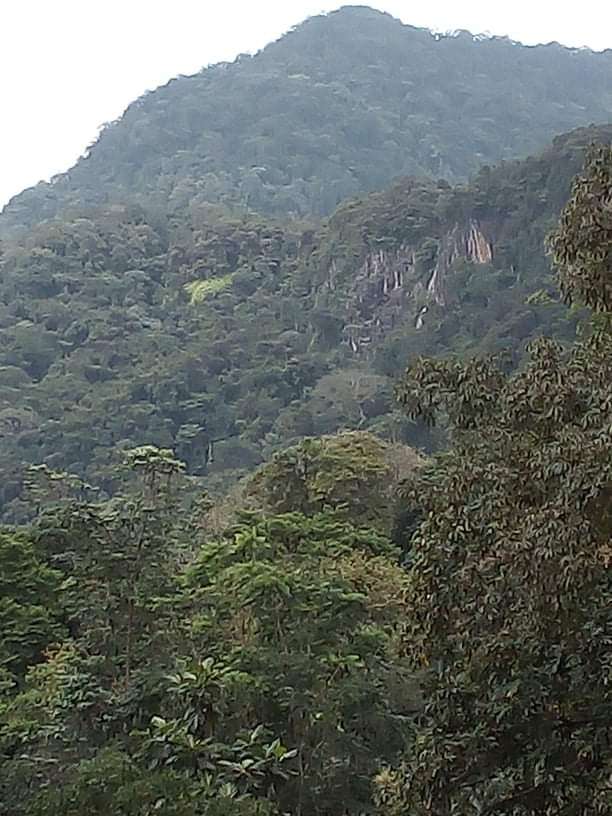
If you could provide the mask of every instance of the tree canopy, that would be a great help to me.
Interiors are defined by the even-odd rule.
[[[68,175],[17,198],[0,219],[0,726],[0,813],[18,816],[608,816],[612,811],[612,126],[589,127],[558,137],[542,155],[482,168],[469,184],[407,175],[385,190],[345,200],[325,222],[295,215],[329,212],[345,194],[380,187],[398,169],[461,177],[484,157],[510,154],[542,139],[549,128],[609,109],[609,56],[551,46],[526,49],[505,39],[431,35],[364,8],[349,8],[308,22],[258,55],[178,80],[136,102]],[[255,209],[284,214],[284,220],[254,216]]]
[[[443,429],[431,431],[407,419],[393,402],[393,382],[418,354],[465,356],[505,351],[510,365],[517,365],[528,342],[543,333],[565,343],[574,339],[580,308],[567,310],[556,294],[543,239],[560,212],[590,141],[610,142],[611,128],[595,128],[561,137],[540,157],[483,170],[470,186],[451,188],[447,183],[405,179],[388,190],[342,205],[326,225],[290,225],[195,210],[187,220],[137,206],[116,206],[41,225],[25,239],[5,241],[0,256],[0,503],[6,520],[26,519],[24,465],[45,463],[53,469],[69,471],[110,494],[117,490],[115,449],[152,444],[173,449],[194,478],[206,479],[206,488],[220,494],[274,454],[306,437],[332,434],[341,429],[373,431],[386,440],[431,450],[443,443]]]
[[[612,808],[610,730],[612,719],[609,682],[612,651],[610,558],[612,477],[612,337],[608,323],[595,321],[589,334],[566,353],[552,341],[541,339],[532,345],[528,360],[518,373],[505,375],[489,360],[463,364],[422,360],[410,369],[399,387],[399,399],[409,412],[432,421],[443,411],[452,431],[452,449],[431,464],[427,477],[407,488],[410,500],[420,505],[425,518],[412,540],[413,582],[409,605],[409,635],[415,670],[422,669],[424,704],[412,750],[399,767],[379,774],[379,804],[384,814],[605,814]],[[609,228],[612,154],[604,149],[593,152],[584,174],[578,177],[551,243],[566,296],[593,307],[596,313],[607,314],[612,234]]]

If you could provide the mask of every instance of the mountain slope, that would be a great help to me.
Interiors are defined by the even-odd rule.
[[[0,219],[0,236],[71,208],[131,199],[179,212],[204,202],[224,203],[270,214],[328,214],[346,197],[382,187],[399,175],[424,175],[462,181],[484,164],[523,155],[541,148],[556,134],[581,125],[612,120],[612,50],[602,53],[564,48],[557,44],[529,48],[504,38],[483,39],[464,32],[444,37],[400,23],[391,16],[362,7],[347,7],[329,15],[312,18],[258,54],[208,68],[193,77],[181,77],[133,102],[121,119],[105,127],[96,142],[74,168],[49,184],[40,184],[13,199]]]
[[[328,433],[343,427],[368,428],[390,438],[427,446],[432,440],[393,411],[393,380],[414,354],[495,352],[506,348],[516,363],[527,340],[541,333],[571,338],[578,317],[559,303],[529,297],[551,284],[542,242],[568,196],[572,177],[581,167],[585,146],[593,141],[612,142],[612,126],[578,131],[558,139],[542,156],[483,170],[471,185],[453,188],[445,182],[406,179],[389,190],[344,204],[317,232],[255,219],[223,219],[210,210],[193,210],[186,218],[132,205],[111,207],[42,225],[24,239],[5,242],[0,260],[0,497],[8,518],[21,517],[24,465],[38,462],[77,472],[112,492],[114,448],[150,443],[174,448],[194,476],[205,477],[207,485],[227,484],[277,450],[304,435]]]

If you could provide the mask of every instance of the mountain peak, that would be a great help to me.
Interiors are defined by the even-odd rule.
[[[462,30],[443,37],[411,26],[366,5],[346,5],[330,13],[311,18],[252,57],[210,67],[191,77],[180,77],[133,102],[120,120],[106,127],[82,161],[51,184],[42,184],[13,199],[0,217],[2,234],[86,205],[97,206],[128,199],[175,211],[206,203],[227,205],[274,215],[327,215],[344,198],[382,188],[397,176],[428,176],[453,182],[467,180],[480,166],[538,151],[557,134],[595,122],[612,121],[612,51],[600,53],[555,47],[526,47],[505,38],[480,38]]]
[[[370,32],[382,36],[393,28],[397,30],[408,29],[419,30],[403,24],[401,20],[386,12],[364,5],[344,5],[332,11],[310,17],[294,27],[289,36],[315,30],[340,35],[345,32],[350,34]]]
[[[367,5],[343,5],[331,11],[322,13],[308,18],[296,26],[298,29],[303,26],[307,25],[312,21],[326,21],[329,23],[343,23],[357,21],[355,20],[379,22],[383,20],[392,21],[397,24],[401,25],[401,21],[389,13],[384,11],[373,8]]]
[[[386,18],[395,19],[392,15],[387,12],[377,9],[365,4],[345,4],[324,15],[331,18],[350,17],[365,19],[377,19]]]

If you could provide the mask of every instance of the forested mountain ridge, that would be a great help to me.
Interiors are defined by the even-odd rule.
[[[446,37],[403,24],[388,15],[363,7],[346,7],[328,15],[312,18],[254,56],[240,56],[235,62],[214,65],[193,76],[179,78],[135,101],[119,120],[106,126],[82,159],[70,171],[14,197],[0,218],[0,235],[82,207],[134,201],[175,213],[209,201],[276,215],[326,215],[349,196],[384,187],[396,176],[425,175],[455,182],[466,179],[482,165],[540,150],[553,136],[572,128],[612,120],[612,51],[599,53],[552,44],[530,48],[504,38],[481,38],[462,31]]]
[[[389,439],[426,445],[432,441],[393,407],[393,380],[418,353],[436,354],[508,351],[516,363],[527,341],[540,333],[571,339],[577,317],[557,300],[534,295],[551,287],[543,240],[568,197],[571,179],[582,163],[586,144],[612,141],[612,127],[579,130],[558,139],[542,156],[482,170],[471,185],[452,188],[448,183],[406,178],[389,190],[342,205],[326,225],[314,228],[226,216],[209,207],[192,207],[187,218],[134,205],[101,208],[41,225],[24,239],[4,241],[0,264],[0,425],[2,453],[2,503],[9,519],[23,517],[24,465],[44,462],[53,468],[75,472],[112,493],[116,471],[114,449],[159,443],[176,451],[193,476],[204,477],[208,486],[229,484],[281,448],[305,436],[331,433],[341,428],[370,429]]]

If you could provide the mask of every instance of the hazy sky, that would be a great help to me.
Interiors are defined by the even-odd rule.
[[[0,205],[23,188],[68,168],[95,137],[100,124],[118,117],[133,98],[179,74],[193,73],[206,64],[233,59],[238,53],[256,51],[306,17],[344,5],[340,0],[115,0],[92,4],[78,0],[0,0]],[[608,0],[582,0],[578,3],[548,0],[374,0],[366,4],[389,12],[405,22],[442,31],[460,28],[503,35],[528,43],[558,41],[571,46],[587,45],[595,49],[612,48],[612,2]]]

